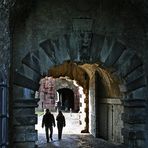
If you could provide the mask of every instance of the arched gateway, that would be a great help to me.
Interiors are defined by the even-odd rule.
[[[1,56],[7,47],[8,52],[11,48],[11,60],[9,70],[11,75],[10,83],[11,88],[9,97],[11,125],[10,132],[10,140],[14,147],[34,147],[37,139],[37,131],[35,131],[35,125],[37,122],[37,116],[35,113],[35,108],[39,99],[34,99],[34,92],[39,88],[39,80],[45,71],[47,75],[55,77],[66,76],[73,80],[76,80],[79,85],[82,86],[85,94],[84,103],[86,104],[84,112],[85,114],[85,128],[82,132],[89,132],[96,137],[101,137],[109,141],[117,143],[123,143],[128,147],[140,147],[145,148],[148,138],[146,115],[147,83],[146,68],[147,62],[147,47],[145,42],[147,41],[147,29],[144,21],[147,15],[140,17],[146,9],[138,9],[139,15],[134,9],[147,6],[141,3],[133,1],[99,1],[93,0],[89,6],[85,4],[83,9],[83,0],[75,6],[74,1],[69,1],[63,0],[59,2],[50,0],[40,1],[41,0],[33,1],[6,1],[1,4],[0,11],[4,15],[0,15],[1,27],[0,32],[2,36],[0,43],[4,43],[4,46],[0,46],[2,50],[0,57],[6,61],[5,56]],[[0,121],[5,120],[7,112],[0,116]],[[6,103],[7,97],[1,94],[2,102]],[[5,104],[1,109],[5,109]],[[5,138],[4,145],[7,142]],[[9,50],[8,45],[11,45]]]

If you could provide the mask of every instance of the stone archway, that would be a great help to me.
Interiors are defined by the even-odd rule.
[[[49,68],[49,74],[56,77],[63,76],[68,76],[72,79],[76,79],[79,83],[84,88],[84,92],[86,95],[85,101],[87,105],[85,110],[86,116],[85,122],[87,123],[84,131],[88,133],[89,125],[89,105],[88,107],[89,101],[89,80],[88,71],[92,75],[91,71],[84,66],[76,68],[77,64],[72,62],[75,59],[76,62],[81,65],[88,63],[94,63],[99,64],[99,66],[106,69],[113,75],[117,76],[123,80],[123,85],[119,85],[121,93],[124,93],[124,97],[122,98],[122,102],[124,106],[124,112],[122,115],[122,119],[125,126],[122,130],[122,134],[124,138],[124,143],[128,145],[132,145],[139,144],[138,141],[144,141],[144,128],[139,129],[136,127],[143,125],[144,123],[145,98],[142,97],[142,93],[145,92],[145,77],[143,68],[143,64],[139,57],[135,51],[127,48],[122,43],[115,40],[110,40],[110,37],[105,37],[98,35],[94,35],[95,41],[99,40],[97,44],[96,43],[92,44],[89,60],[84,58],[81,62],[79,58],[79,50],[74,54],[75,58],[73,57],[73,53],[65,50],[69,48],[64,48],[64,53],[66,52],[70,54],[69,56],[70,60],[72,58],[73,60],[65,62],[64,65],[65,65],[63,69],[59,66],[57,71],[56,68],[51,65]],[[53,65],[60,65],[65,59],[62,54],[56,56],[57,50],[56,44],[61,41],[55,41],[50,39],[43,42],[40,45],[48,56],[50,60],[55,64]],[[36,63],[29,58],[29,56],[25,56],[23,60],[24,64],[35,69],[37,73]],[[58,63],[56,61],[56,59],[62,62]],[[134,125],[138,125],[133,128],[130,127]],[[63,45],[68,46],[67,42]],[[62,38],[68,38],[66,35]],[[80,71],[80,75],[78,75],[78,71]],[[136,113],[132,111],[136,109]],[[143,115],[139,117],[139,113]],[[132,134],[134,136],[129,136]],[[61,40],[61,38],[58,39]],[[27,60],[24,59],[27,58]],[[15,83],[16,84],[17,80]],[[20,86],[20,81],[19,84]]]
[[[143,63],[140,58],[134,50],[130,49],[120,42],[110,37],[105,36],[105,37],[98,35],[94,34],[95,41],[98,40],[98,43],[92,43],[91,52],[89,51],[90,56],[89,57],[89,61],[87,58],[82,60],[83,62],[88,63],[101,63],[100,65],[105,68],[113,75],[117,75],[123,82],[123,84],[119,86],[122,93],[124,93],[124,97],[122,98],[122,102],[124,106],[125,110],[121,117],[124,123],[124,127],[122,130],[122,134],[124,137],[124,143],[128,145],[139,145],[139,141],[141,141],[141,143],[144,143],[144,128],[139,129],[138,126],[142,126],[143,125],[145,121],[144,122],[145,114],[144,116],[145,108],[145,97],[141,94],[145,94],[146,88],[145,76],[143,67]],[[49,58],[53,59],[52,54],[48,55],[48,50],[52,49],[51,53],[55,51],[52,44],[54,43],[55,47],[56,47],[57,40],[55,43],[51,40],[47,40],[45,41],[40,44],[49,57]],[[76,57],[79,57],[79,52],[78,50],[76,54],[75,52],[75,60],[77,61],[81,60]],[[54,56],[54,59],[59,58],[58,56]],[[140,118],[139,113],[143,114]],[[52,48],[47,48],[46,49],[47,45]],[[136,113],[132,111],[136,109]],[[130,127],[132,126],[135,128],[134,129]],[[134,136],[129,136],[132,134]],[[69,51],[68,53],[71,54]],[[133,126],[137,125],[136,127]]]
[[[83,42],[83,47],[80,49],[84,49],[84,54],[87,55],[90,59],[82,56],[83,54],[77,55],[79,53],[79,49],[71,48],[71,44],[76,45],[75,43],[69,44],[69,38],[67,34],[61,38],[68,44],[63,44],[63,42],[56,41],[51,39],[47,44],[50,49],[51,50],[47,50],[46,44],[44,47],[49,58],[52,61],[50,67],[54,65],[62,63],[65,60],[64,55],[66,59],[82,61],[94,63],[100,61],[101,61],[103,67],[109,68],[112,74],[117,74],[120,78],[125,80],[123,84],[127,87],[121,87],[121,89],[124,93],[123,101],[124,107],[126,112],[123,113],[122,118],[124,122],[125,126],[122,132],[124,136],[124,143],[133,147],[143,146],[144,140],[147,133],[144,129],[145,123],[145,102],[147,95],[145,95],[147,85],[145,81],[145,74],[143,68],[143,64],[137,55],[133,50],[124,48],[125,46],[119,42],[118,43],[115,39],[112,43],[112,37],[104,36],[99,35],[90,33],[90,41],[89,43]],[[125,38],[126,43],[131,42],[129,43],[134,45],[131,47],[136,47],[133,41],[135,40],[143,43],[144,37],[141,33],[143,30],[139,24],[136,28],[130,25],[138,25],[134,22],[140,22],[137,17],[132,15],[127,19],[128,14],[133,11],[139,3],[133,2],[127,2],[123,5],[128,9],[126,9],[120,13],[123,20],[137,20],[130,23],[129,28],[125,28],[124,32],[117,31],[119,36],[124,38],[124,35],[119,35],[125,33]],[[12,11],[13,10],[15,11],[11,14],[15,16],[12,21],[18,21],[19,19],[23,22],[28,18],[31,7],[30,7],[33,3],[33,1],[27,1],[21,5],[18,4],[22,3],[18,1],[15,3],[6,3],[8,2],[2,4],[3,8],[9,8],[7,9],[2,9],[2,11],[7,20],[2,22],[2,25],[5,24],[4,26],[8,28],[8,15],[10,8],[7,7],[13,5]],[[16,78],[14,78],[14,84],[24,87],[31,88],[32,90],[36,90],[37,82],[39,81],[31,81],[24,76],[24,73],[20,75],[16,71]],[[38,76],[40,76],[40,72],[38,66],[39,65],[37,61],[41,61],[39,59],[32,61],[29,56],[27,61],[21,59],[28,69],[28,67],[32,69],[31,74],[37,73]],[[112,34],[116,33],[114,26],[110,28],[106,29],[107,22],[106,25],[101,25],[102,29],[100,32],[104,34],[108,31]],[[13,109],[19,112],[19,109],[27,106],[28,102],[24,105],[21,104],[23,99],[18,101],[15,100],[16,95],[12,104],[17,102],[20,105]],[[43,37],[37,38],[37,42],[34,37],[32,41],[37,43],[35,44],[38,45],[38,40],[45,38],[49,35],[52,36],[56,31],[49,34],[46,32],[43,33],[48,35]],[[32,32],[32,34],[36,33],[36,28],[34,29],[36,21],[36,18],[32,26],[33,29],[29,28]],[[6,37],[7,41],[9,37],[8,32],[3,29],[2,32],[5,31]],[[130,11],[131,5],[127,5],[127,3],[133,4],[135,8]],[[22,27],[23,33],[21,32],[24,37],[25,29],[19,23],[19,27]],[[100,23],[94,30],[99,32]],[[122,25],[123,24],[128,25],[129,22],[123,21]],[[138,8],[142,9],[143,3],[141,3]],[[63,49],[59,47],[61,42],[64,47]],[[60,54],[54,54],[59,50],[60,50]],[[15,142],[22,142],[22,139],[17,139],[19,140]],[[132,28],[139,30],[137,35],[137,31],[133,30]],[[19,36],[15,38],[17,42],[20,36]],[[22,46],[19,50],[25,48],[26,46]],[[12,24],[11,28],[13,31],[14,24]],[[25,133],[20,129],[19,129],[20,133]],[[88,36],[87,35],[80,34],[84,37]],[[48,22],[46,28],[52,28],[48,26]],[[139,35],[139,39],[134,37]],[[104,16],[103,14],[100,18],[102,19]],[[143,22],[144,27],[145,26],[146,22]],[[29,50],[25,52],[27,52],[31,49],[29,45]],[[108,17],[104,19],[106,20],[109,19]],[[89,28],[85,25],[87,30]],[[43,28],[41,32],[45,30]],[[85,47],[85,43],[88,45]],[[22,121],[18,126],[22,124]],[[116,8],[117,4],[113,9]],[[80,40],[75,39],[79,42]],[[58,62],[55,60],[59,59]],[[122,15],[126,13],[127,15]],[[20,40],[18,41],[22,44]],[[79,45],[75,47],[80,47]],[[26,83],[21,83],[25,81]],[[146,13],[143,14],[146,16]],[[25,23],[22,24],[25,26]],[[120,28],[120,22],[119,25]],[[129,40],[132,39],[132,41]],[[32,83],[32,85],[29,84]]]
[[[95,105],[94,110],[95,114],[94,119],[95,117],[95,123],[91,123],[95,125],[96,125],[95,131],[93,131],[95,136],[99,138],[102,138],[109,141],[116,143],[123,143],[123,137],[121,132],[123,127],[123,122],[121,117],[124,111],[123,102],[122,104],[123,93],[120,92],[120,90],[119,85],[122,84],[117,77],[112,76],[109,72],[103,69],[100,69],[96,70],[94,78],[95,80],[94,84],[95,90],[95,97],[94,102]],[[94,114],[93,111],[92,114]]]
[[[72,104],[71,108],[74,112],[78,112],[80,108],[80,100],[79,95],[80,95],[79,91],[79,87],[75,80],[71,80],[70,78],[66,77],[59,77],[61,78],[57,78],[56,81],[56,88],[57,92],[59,89],[60,91],[61,89],[61,93],[63,92],[62,90],[65,90],[66,92],[66,89],[68,93],[69,92],[67,97],[67,93],[65,92],[66,93],[66,97],[67,99],[72,97],[73,106]],[[70,110],[70,108],[67,109]]]
[[[41,76],[40,68],[39,67],[41,58],[36,50],[36,48],[32,50],[31,47],[38,47],[38,42],[43,40],[40,44],[41,49],[43,50],[50,61],[49,64],[49,69],[55,65],[59,65],[67,60],[85,63],[101,63],[101,66],[109,70],[113,74],[117,74],[120,78],[125,80],[126,89],[120,90],[125,92],[124,103],[125,107],[127,111],[122,117],[124,121],[127,126],[123,129],[123,133],[126,145],[133,143],[129,139],[132,141],[144,141],[144,128],[140,131],[135,124],[140,125],[144,124],[144,114],[145,104],[145,97],[141,94],[144,94],[145,90],[145,79],[142,61],[134,50],[130,49],[120,42],[115,39],[111,36],[101,35],[97,33],[93,33],[90,27],[93,19],[89,19],[91,24],[85,25],[86,28],[78,28],[75,25],[79,25],[79,21],[83,23],[87,22],[87,19],[79,19],[79,18],[75,20],[77,24],[73,25],[79,30],[73,30],[68,33],[66,29],[66,34],[62,34],[61,36],[52,39],[53,31],[50,35],[49,34],[50,38],[44,36],[43,38],[39,36],[35,39],[33,35],[36,31],[33,26],[36,21],[34,21],[32,26],[28,26],[31,28],[24,29],[22,24],[16,23],[20,27],[21,33],[16,31],[16,37],[14,34],[16,42],[22,32],[23,37],[26,30],[32,30],[32,35],[33,41],[36,45],[32,46],[32,40],[26,37],[31,44],[28,48],[24,42],[24,38],[20,39],[20,46],[16,47],[16,54],[20,49],[29,48],[25,52],[21,52],[20,59],[21,75],[16,69],[12,69],[17,73],[15,73],[14,84],[17,85],[35,90],[37,89],[37,77]],[[26,69],[29,67],[32,71],[31,72],[34,76],[33,81],[31,81],[24,76],[30,70]],[[142,115],[140,119],[136,118],[135,116],[140,117],[138,116],[139,110],[139,109]],[[132,138],[135,138],[135,134],[140,134],[139,133],[143,136],[136,135],[136,139],[132,140],[130,135],[134,135]],[[136,116],[134,112],[132,115],[133,108],[138,110]],[[134,125],[134,129],[129,128]],[[46,34],[48,33],[43,30],[42,31]],[[17,60],[16,58],[14,63],[15,65]],[[23,10],[22,13],[24,13],[26,9]],[[21,69],[25,68],[25,72]],[[24,83],[24,80],[27,81],[27,83]],[[138,104],[142,107],[138,107],[137,103]],[[88,94],[87,89],[85,93]],[[28,13],[24,16],[28,16]],[[32,54],[35,55],[32,58]],[[86,98],[86,103],[88,100]],[[27,10],[30,8],[29,6]],[[23,67],[27,66],[27,68]],[[41,63],[44,64],[44,62]],[[29,84],[32,83],[32,85]]]
[[[89,119],[88,101],[88,97],[89,77],[87,73],[82,67],[77,64],[70,61],[66,61],[62,64],[57,66],[55,66],[49,69],[49,76],[52,76],[57,78],[61,76],[67,76],[71,79],[77,81],[78,85],[82,86],[83,88],[83,89],[85,96],[84,101],[85,105],[84,112],[85,123],[84,127],[85,126],[83,131],[81,132],[88,132],[89,121],[88,117]]]

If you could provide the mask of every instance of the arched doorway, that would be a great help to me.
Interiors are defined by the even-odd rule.
[[[53,6],[44,4],[44,9],[42,4],[43,3],[38,3],[36,11],[30,11],[33,13],[27,18],[23,21],[18,19],[18,25],[16,21],[13,37],[13,42],[14,54],[19,55],[14,57],[14,64],[17,71],[22,73],[22,78],[19,82],[21,86],[25,87],[29,86],[32,89],[33,84],[37,85],[31,81],[25,85],[24,83],[26,79],[26,75],[32,79],[33,79],[33,82],[37,82],[34,77],[41,74],[38,66],[41,65],[43,68],[47,63],[49,69],[55,65],[59,65],[67,60],[73,61],[77,61],[81,63],[87,62],[90,63],[97,63],[101,62],[101,66],[109,69],[113,73],[117,73],[120,77],[125,79],[127,87],[126,95],[124,97],[123,102],[126,112],[123,114],[122,119],[125,125],[123,130],[124,142],[125,144],[134,146],[134,144],[139,145],[144,142],[145,138],[145,124],[144,120],[145,116],[143,112],[144,112],[145,105],[144,107],[145,99],[142,95],[145,90],[145,84],[142,64],[135,52],[130,49],[126,48],[122,43],[127,44],[123,41],[119,42],[114,38],[114,34],[111,34],[105,31],[105,32],[99,31],[100,23],[93,29],[97,31],[87,30],[91,26],[88,22],[88,26],[85,25],[86,19],[77,19],[78,23],[76,24],[71,24],[78,30],[63,30],[62,33],[57,31],[57,28],[61,28],[61,23],[56,23],[49,19],[49,14],[57,11],[57,5],[51,9],[48,8]],[[85,112],[87,116],[86,121],[89,125],[88,117],[90,113],[90,119],[95,120],[95,114],[91,114],[88,104],[91,99],[88,99],[88,92],[91,90],[86,86],[84,86],[86,97],[83,101],[87,104],[85,108]],[[37,56],[36,60],[33,60],[29,54],[27,54],[31,52]],[[80,75],[80,79],[85,82],[87,78],[85,74],[84,75]],[[66,23],[69,17],[69,22],[74,22],[70,14],[65,21]],[[96,18],[95,19],[92,14],[92,20],[98,20],[104,18],[104,16]],[[40,22],[45,19],[46,21],[41,24],[45,25],[42,29]],[[24,134],[24,131],[17,126],[19,132]],[[14,101],[20,97],[16,95],[14,97]],[[40,49],[44,49],[38,54],[37,55],[37,51],[42,50]],[[21,70],[24,65],[25,72]],[[15,84],[18,77],[13,80]],[[63,6],[62,13],[66,10]],[[63,28],[67,29],[68,23]],[[18,143],[22,142],[18,137]],[[61,22],[64,19],[61,15]],[[92,106],[95,106],[92,99]],[[54,24],[59,24],[60,26],[58,27]],[[90,127],[95,127],[92,123]],[[27,40],[30,43],[23,42]],[[22,126],[23,122],[18,125]],[[65,72],[68,68],[71,69],[71,67],[66,68]],[[125,34],[121,32],[120,35]],[[87,32],[89,37],[87,39]],[[40,48],[38,45],[40,41]],[[87,52],[85,55],[83,51]],[[23,14],[22,10],[19,11]],[[105,11],[110,9],[104,9]],[[23,108],[22,104],[20,108]],[[137,128],[141,126],[141,129]],[[39,11],[41,10],[46,10],[44,11]],[[58,36],[58,34],[63,36]],[[123,39],[121,37],[119,40]],[[73,74],[71,78],[73,79]],[[106,135],[108,133],[105,131]],[[23,10],[26,12],[26,9]],[[103,108],[103,105],[100,106]],[[19,137],[19,134],[16,135]],[[139,136],[139,132],[141,136]],[[133,135],[132,137],[129,135]],[[25,49],[27,50],[20,50]],[[77,73],[76,71],[73,72]]]
[[[71,89],[67,88],[63,88],[56,91],[59,93],[59,99],[61,103],[62,110],[68,111],[68,110],[72,109],[73,111],[74,107],[74,93]]]
[[[123,125],[122,115],[124,112],[124,107],[122,102],[121,99],[123,95],[120,91],[118,87],[119,82],[115,81],[110,75],[110,81],[109,78],[104,72],[104,77],[107,77],[104,79],[105,78],[101,78],[101,74],[100,71],[96,71],[95,74],[95,109],[96,127],[95,136],[98,138],[102,138],[109,141],[119,143],[123,143],[123,137],[121,132],[124,126]],[[111,89],[110,87],[111,85]]]

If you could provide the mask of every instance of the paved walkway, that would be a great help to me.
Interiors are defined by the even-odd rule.
[[[46,143],[45,131],[44,127],[42,130],[41,125],[42,117],[41,115],[38,119],[38,125],[36,125],[36,129],[38,130],[38,140],[37,144],[39,148],[123,148],[122,146],[118,145],[116,145],[109,143],[102,139],[96,138],[89,134],[83,134],[79,132],[83,129],[82,126],[79,125],[78,114],[73,112],[71,117],[70,113],[64,113],[64,115],[66,119],[66,127],[64,127],[63,131],[63,135],[62,140],[59,141],[58,138],[58,134],[57,136],[58,130],[57,132],[57,127],[54,128],[53,135],[53,141],[49,142],[51,143]],[[55,118],[57,114],[57,113],[53,113],[54,115]]]

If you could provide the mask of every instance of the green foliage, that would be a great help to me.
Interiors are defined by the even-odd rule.
[[[35,113],[39,116],[43,115],[45,113],[42,111],[36,111]]]

